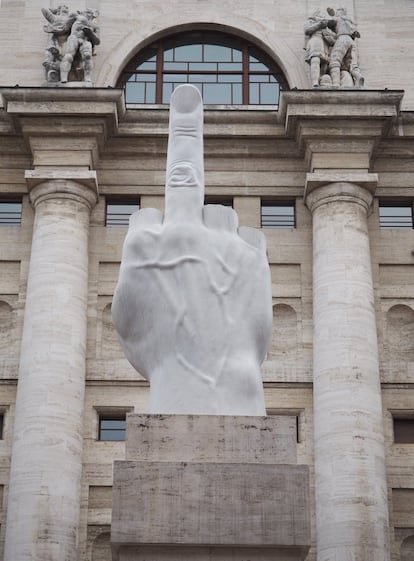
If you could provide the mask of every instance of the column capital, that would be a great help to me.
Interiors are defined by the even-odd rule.
[[[75,200],[87,206],[91,209],[96,203],[98,199],[98,188],[96,171],[84,170],[25,170],[25,177],[28,188],[30,201],[35,207],[42,201],[53,198],[63,198]]]
[[[378,181],[378,177],[376,173],[354,172],[345,172],[320,171],[315,173],[308,173],[306,176],[306,182],[304,199],[307,206],[312,212],[320,205],[335,201],[347,201],[357,203],[363,206],[368,210],[372,200]]]

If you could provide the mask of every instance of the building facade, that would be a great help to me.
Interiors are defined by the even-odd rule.
[[[259,0],[235,5],[228,0],[118,0],[81,0],[68,6],[72,12],[92,10],[93,29],[101,42],[94,41],[92,83],[82,72],[62,84],[52,71],[61,36],[42,29],[60,17],[58,1],[2,0],[0,7],[1,76],[0,139],[0,408],[2,423],[0,450],[1,521],[0,548],[5,561],[30,560],[109,561],[113,460],[125,458],[124,423],[126,412],[146,412],[149,385],[125,360],[111,322],[111,302],[117,280],[128,214],[137,207],[163,208],[168,122],[168,97],[175,83],[198,83],[205,97],[205,201],[233,205],[241,225],[264,228],[272,277],[274,324],[271,345],[262,369],[268,414],[292,415],[297,418],[297,460],[311,469],[312,546],[307,560],[350,559],[408,561],[414,558],[414,77],[413,1],[397,0],[391,3],[359,0],[341,2],[362,36],[354,40],[365,87],[313,88],[304,48],[304,24],[318,8],[325,15],[327,6],[315,0]],[[204,45],[220,46],[230,58],[208,59]],[[186,50],[187,60],[179,58],[179,49],[202,44],[204,59]],[[89,64],[89,53],[76,45],[79,67]],[[190,67],[187,62],[229,66]]]

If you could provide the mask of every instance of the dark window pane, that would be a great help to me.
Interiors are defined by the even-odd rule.
[[[206,205],[211,204],[227,206],[233,207],[233,197],[223,197],[217,196],[207,195],[206,194],[204,204]]]
[[[21,221],[22,203],[14,201],[4,201],[0,203],[0,224],[7,225],[20,225]]]
[[[4,416],[2,413],[0,416],[0,439],[3,439],[3,435],[4,421]]]
[[[125,440],[126,424],[126,419],[117,417],[117,418],[104,417],[99,419],[99,440],[112,441],[121,441]]]
[[[414,418],[393,418],[394,432],[394,443],[408,444],[410,443],[414,444]]]

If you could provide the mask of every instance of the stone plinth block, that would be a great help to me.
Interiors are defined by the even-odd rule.
[[[113,500],[112,543],[146,544],[157,543],[191,545],[227,545],[304,547],[309,543],[308,512],[308,478],[306,466],[254,464],[161,462],[120,461],[115,463]]]
[[[209,461],[239,463],[282,463],[287,464],[296,463],[296,418],[292,416],[253,417],[249,416],[169,415],[143,415],[128,415],[127,426],[126,459],[131,460],[198,462]]]
[[[251,417],[175,415],[130,415],[127,420],[127,460],[114,462],[113,500],[111,540],[115,560],[120,561],[205,561],[237,561],[304,560],[310,544],[309,479],[307,466],[296,466],[296,426],[294,417]]]

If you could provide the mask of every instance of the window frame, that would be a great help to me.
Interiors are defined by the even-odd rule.
[[[21,197],[0,197],[0,226],[20,226],[22,221],[22,212],[23,202]],[[8,205],[17,204],[21,206],[17,212],[11,211],[13,212],[2,211],[2,205]],[[6,215],[16,215],[17,217],[15,220],[13,217],[8,219],[3,216]]]
[[[393,443],[397,445],[414,445],[414,411],[405,412],[401,411],[395,411],[391,412],[392,416]],[[407,440],[405,435],[408,433],[406,428],[401,431],[401,426],[397,431],[395,427],[399,424],[401,425],[405,423],[410,423],[412,431],[412,439]]]
[[[93,427],[93,431],[94,437],[97,442],[125,442],[126,436],[126,425],[124,432],[124,439],[120,440],[115,440],[101,439],[101,421],[110,420],[122,420],[126,422],[127,414],[134,411],[134,406],[94,406],[95,414]],[[116,430],[121,430],[119,429],[113,429]]]
[[[233,88],[231,88],[232,102],[225,101],[216,103],[204,102],[213,105],[254,105],[275,107],[279,102],[265,103],[260,101],[261,89],[260,84],[258,88],[259,102],[251,102],[250,86],[257,82],[251,78],[262,76],[267,76],[269,81],[264,83],[274,83],[280,90],[290,88],[287,80],[279,65],[262,49],[245,39],[222,31],[204,30],[192,30],[166,36],[146,46],[127,62],[119,77],[117,87],[123,87],[127,105],[142,104],[146,105],[155,104],[161,105],[170,102],[164,99],[163,87],[167,83],[173,83],[172,91],[176,82],[165,82],[164,77],[177,75],[188,78],[184,81],[179,80],[180,83],[191,83],[190,76],[217,76],[215,84],[226,83],[240,83],[238,82],[225,82],[218,77],[227,77],[241,76],[241,102],[235,102]],[[181,62],[188,65],[187,69],[175,70],[166,68],[164,64],[172,61],[165,61],[164,53],[182,46],[199,45],[203,47],[200,63],[211,62],[204,60],[204,46],[217,45],[241,52],[240,69],[229,69],[219,68],[220,61],[211,61],[212,65],[217,64],[216,69],[206,70],[190,69],[191,60]],[[127,83],[143,83],[144,91],[144,101],[134,102],[128,102]],[[147,101],[147,86],[150,82],[155,84],[155,96],[151,101]],[[155,76],[155,80],[131,80],[132,76]],[[150,63],[153,68],[137,68],[146,63]],[[259,64],[267,69],[254,68],[254,64]],[[201,80],[200,87],[207,83]]]
[[[296,229],[297,225],[296,218],[296,199],[289,199],[274,197],[261,197],[260,206],[260,218],[261,228],[265,229],[280,230],[289,230]],[[264,224],[264,216],[263,209],[267,207],[268,208],[272,207],[277,208],[292,208],[292,217],[288,216],[286,217],[292,220],[283,225],[283,221],[284,215],[278,215],[280,223],[276,224],[276,218],[274,224]]]
[[[380,229],[387,230],[410,230],[414,228],[414,200],[410,199],[379,199],[378,208],[378,217]],[[395,218],[398,218],[398,215],[381,216],[381,208],[408,208],[411,212],[411,217],[407,217],[407,222],[401,221],[399,226]],[[389,226],[386,221],[388,217],[389,221]]]
[[[132,214],[137,211],[141,208],[140,196],[128,196],[130,195],[124,197],[120,196],[107,196],[105,199],[105,227],[127,227],[129,224],[129,219]],[[129,214],[125,213],[116,215],[119,216],[124,216],[124,219],[118,219],[123,221],[115,224],[112,220],[115,220],[113,219],[108,220],[109,215],[108,208],[110,205],[116,206],[129,205],[135,205],[138,207],[134,211]]]

